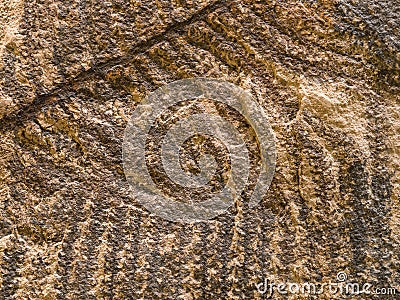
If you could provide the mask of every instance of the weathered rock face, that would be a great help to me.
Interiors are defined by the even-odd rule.
[[[0,299],[262,299],[255,285],[267,278],[276,282],[319,283],[335,281],[338,271],[345,271],[353,282],[369,282],[375,287],[400,287],[400,208],[399,204],[400,134],[400,4],[396,1],[151,1],[36,1],[8,0],[0,3],[0,234]],[[211,221],[191,225],[169,222],[151,214],[135,200],[123,173],[121,151],[124,129],[137,104],[154,89],[174,80],[201,76],[229,81],[250,92],[266,112],[276,136],[277,159],[276,172],[270,188],[259,205],[250,210],[244,203],[236,203],[230,210]],[[326,291],[318,299],[339,298]],[[287,299],[288,295],[275,293],[273,297]],[[363,299],[383,297],[376,295],[362,295]]]

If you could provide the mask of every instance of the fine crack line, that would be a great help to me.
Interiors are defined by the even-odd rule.
[[[133,59],[136,55],[144,53],[153,46],[163,41],[167,41],[170,35],[177,32],[189,25],[204,18],[210,13],[231,3],[233,1],[221,0],[215,1],[207,5],[200,10],[181,22],[177,22],[171,25],[161,32],[151,37],[150,38],[131,47],[126,55],[112,58],[104,62],[98,63],[86,71],[81,72],[80,74],[68,81],[60,84],[47,94],[37,95],[33,101],[17,110],[0,118],[0,134],[21,125],[32,116],[34,115],[49,103],[58,102],[58,100],[53,100],[56,96],[63,92],[74,89],[74,84],[80,82],[104,71],[116,65],[126,63]]]

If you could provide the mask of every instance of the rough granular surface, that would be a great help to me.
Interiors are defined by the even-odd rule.
[[[338,272],[346,272],[348,282],[370,283],[374,288],[397,288],[397,295],[333,295],[327,289],[321,295],[273,294],[273,299],[396,299],[400,293],[400,28],[400,2],[393,0],[257,1],[162,0],[122,1],[78,0],[48,1],[3,0],[0,7],[0,299],[265,299],[255,285],[265,281],[320,284],[337,280]],[[251,208],[245,202],[237,201],[225,212],[209,221],[190,224],[168,221],[149,212],[132,192],[123,170],[122,149],[125,128],[136,107],[154,90],[176,80],[197,77],[215,78],[235,84],[248,92],[265,112],[276,138],[276,165],[274,179],[259,204]],[[196,137],[182,146],[182,168],[193,163],[192,142],[207,152],[206,137]],[[209,152],[226,150],[220,143],[209,139]],[[224,169],[221,165],[219,180],[224,183]],[[220,155],[222,165],[228,160]]]

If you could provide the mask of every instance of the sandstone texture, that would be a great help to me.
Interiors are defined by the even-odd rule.
[[[320,283],[335,281],[337,272],[346,272],[350,281],[397,289],[397,295],[332,295],[326,291],[320,295],[272,295],[275,299],[399,299],[400,291],[400,2],[396,0],[324,0],[320,1],[202,0],[131,0],[93,1],[1,0],[0,8],[0,299],[264,299],[255,286],[266,278],[277,282]],[[152,91],[175,80],[194,77],[214,78],[234,83],[250,93],[266,113],[276,137],[276,170],[271,185],[258,205],[250,209],[245,202],[237,202],[226,212],[208,222],[189,224],[168,221],[150,213],[134,198],[124,173],[121,156],[124,130],[137,105]]]

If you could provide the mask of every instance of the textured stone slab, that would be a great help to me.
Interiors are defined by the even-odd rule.
[[[329,282],[342,270],[354,282],[369,282],[376,287],[399,287],[399,214],[400,126],[399,59],[399,3],[395,1],[107,1],[10,1],[0,3],[0,133],[0,299],[263,299],[254,285],[268,278],[280,282]],[[275,176],[262,201],[252,209],[239,201],[225,213],[206,223],[185,224],[170,222],[149,213],[132,194],[123,171],[122,148],[124,129],[139,103],[155,89],[176,80],[194,77],[216,78],[236,84],[251,94],[265,111],[276,137],[277,162]],[[326,292],[317,299],[333,299]]]

